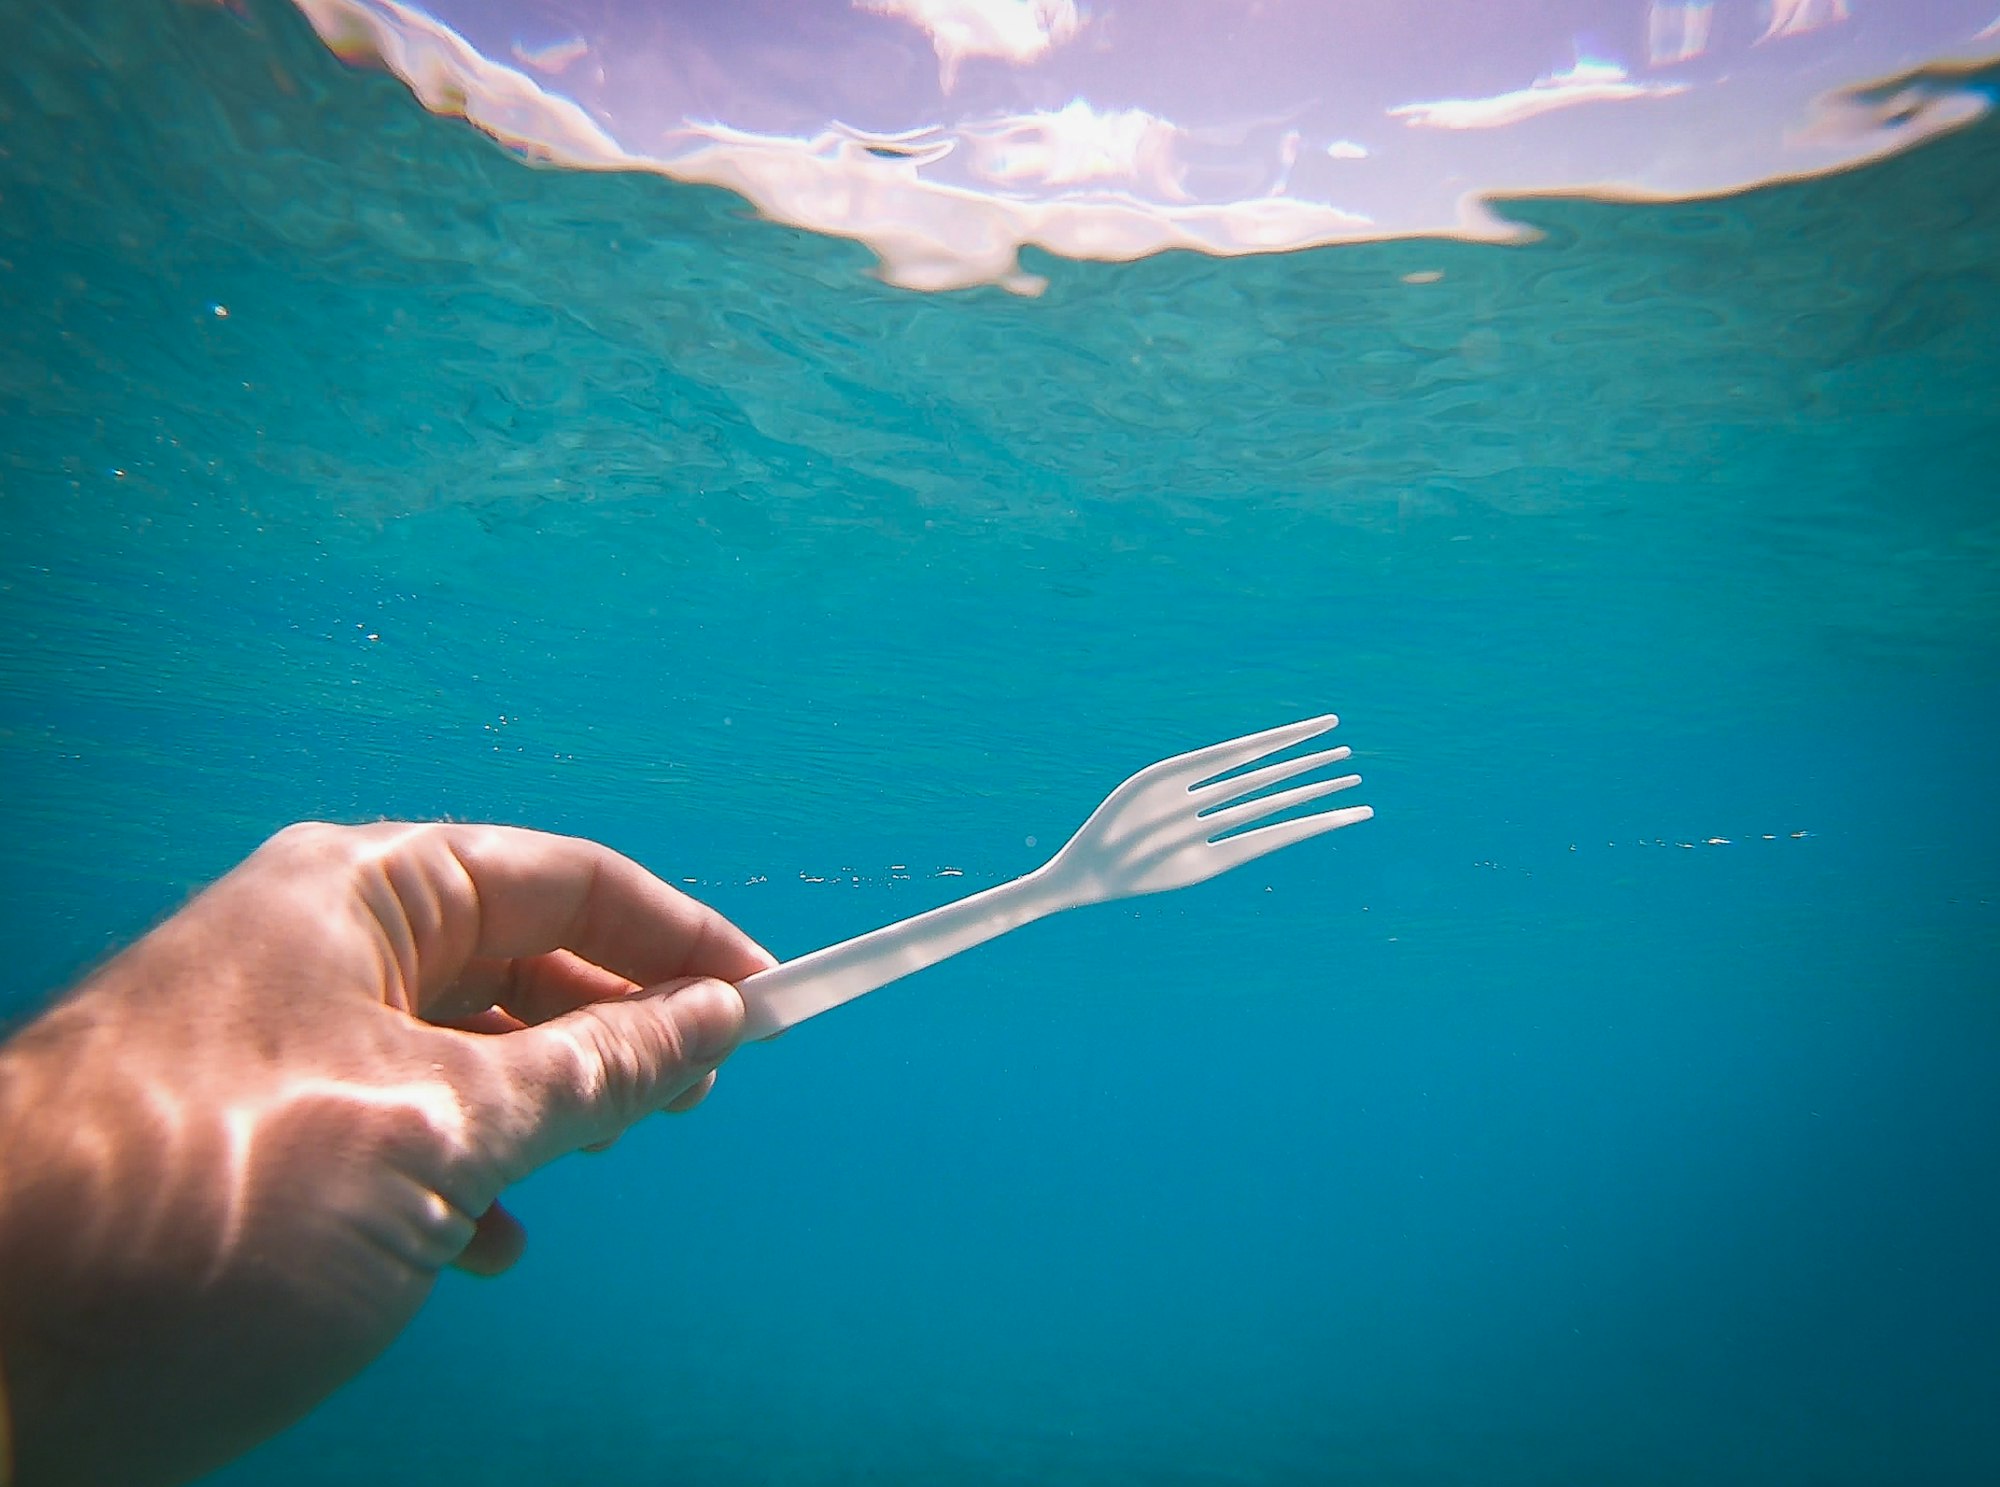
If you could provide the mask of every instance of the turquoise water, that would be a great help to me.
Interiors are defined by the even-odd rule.
[[[24,1010],[293,818],[453,815],[596,835],[719,906],[786,955],[1030,868],[1130,769],[1164,754],[1326,709],[1340,711],[1378,819],[1197,889],[1041,924],[738,1057],[703,1111],[545,1172],[516,1195],[531,1251],[502,1282],[450,1279],[401,1345],[321,1413],[218,1483],[1981,1483],[2000,1479],[2000,790],[1991,761],[2000,711],[2000,127],[1989,123],[1857,174],[1690,206],[1518,203],[1544,236],[1524,249],[1419,242],[1225,263],[1179,255],[1118,267],[1039,260],[1046,296],[914,296],[871,281],[864,252],[753,221],[734,199],[645,179],[532,171],[376,75],[345,72],[280,8],[85,4],[0,15],[0,767],[8,1010]]]

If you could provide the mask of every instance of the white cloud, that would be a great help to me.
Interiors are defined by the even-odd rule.
[[[1850,18],[1847,0],[1771,0],[1771,19],[1762,39],[1802,34],[1823,26],[1843,22]]]
[[[969,57],[991,57],[1017,65],[1029,64],[1073,37],[1082,23],[1074,0],[853,0],[856,9],[906,20],[928,34],[940,62],[940,86],[948,93],[953,87],[960,62]]]
[[[1687,61],[1699,56],[1707,49],[1713,12],[1712,0],[1660,0],[1651,6],[1648,16],[1648,35],[1649,57],[1654,65],[1663,65]]]
[[[1010,116],[965,131],[973,145],[979,173],[990,180],[1013,185],[1074,186],[1093,182],[1145,187],[1161,199],[1184,200],[1175,148],[1180,132],[1171,122],[1141,109],[1099,111],[1080,98],[1057,110]]]
[[[1686,91],[1686,84],[1663,82],[1633,82],[1617,64],[1582,59],[1568,71],[1541,78],[1528,87],[1486,98],[1441,100],[1401,105],[1388,110],[1390,116],[1404,119],[1412,127],[1479,129],[1500,127],[1555,110],[1586,103],[1666,96]]]
[[[518,41],[512,44],[511,53],[518,62],[546,73],[560,75],[573,63],[589,52],[588,43],[579,36],[535,48],[528,48]]]

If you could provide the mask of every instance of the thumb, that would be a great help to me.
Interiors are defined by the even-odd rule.
[[[552,1020],[489,1040],[500,1045],[519,1122],[509,1181],[583,1146],[609,1141],[695,1087],[739,1044],[743,1033],[744,1005],[735,987],[718,979],[698,978],[664,983],[630,996],[589,1003]]]

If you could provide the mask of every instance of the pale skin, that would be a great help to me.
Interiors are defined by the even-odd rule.
[[[525,1236],[497,1200],[509,1185],[562,1154],[606,1145],[647,1114],[691,1109],[742,1036],[743,1004],[733,984],[773,963],[742,931],[604,846],[502,827],[388,824],[290,827],[0,1047],[0,1361],[12,1407],[17,1487],[149,1487],[191,1480],[292,1424],[365,1366],[411,1320],[445,1267],[497,1275],[519,1258]]]

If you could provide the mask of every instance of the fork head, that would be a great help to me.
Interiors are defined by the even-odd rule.
[[[1324,715],[1169,758],[1139,771],[1114,790],[1042,871],[1070,903],[1079,904],[1147,894],[1194,884],[1298,841],[1368,819],[1374,812],[1366,806],[1321,810],[1275,822],[1268,819],[1356,785],[1360,776],[1316,777],[1324,768],[1350,757],[1345,746],[1330,747],[1248,769],[1258,761],[1332,731],[1339,719]]]

